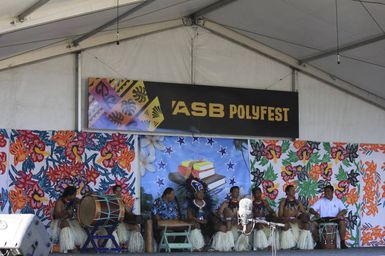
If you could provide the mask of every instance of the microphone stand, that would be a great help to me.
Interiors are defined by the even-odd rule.
[[[246,235],[250,235],[253,231],[255,227],[255,224],[259,223],[260,224],[264,224],[268,226],[269,226],[271,233],[270,235],[272,252],[272,256],[276,256],[277,252],[277,247],[275,235],[276,229],[278,227],[284,227],[285,225],[281,223],[269,222],[265,220],[257,219],[246,219],[246,224],[245,222],[240,216],[238,220],[243,227],[242,233]],[[252,223],[252,227],[250,231],[250,232],[247,233],[246,230],[246,225],[251,222]]]

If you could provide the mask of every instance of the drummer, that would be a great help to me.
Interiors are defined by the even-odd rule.
[[[144,252],[144,241],[143,237],[140,232],[140,226],[133,224],[128,224],[124,222],[120,222],[118,226],[116,231],[119,242],[122,248],[127,248],[129,252]],[[122,199],[122,188],[119,184],[112,187],[113,194],[121,201],[125,208],[125,213],[132,213],[132,207],[130,210],[124,203]]]
[[[287,197],[282,199],[279,205],[279,217],[281,221],[285,224],[285,227],[281,233],[281,241],[280,248],[285,249],[289,249],[295,247],[302,249],[314,249],[314,241],[310,230],[311,228],[309,215],[307,213],[303,205],[300,201],[295,198],[295,187],[292,185],[288,185],[285,190]]]
[[[321,222],[327,222],[336,223],[338,224],[340,239],[341,237],[341,248],[344,249],[348,248],[345,242],[346,227],[345,218],[347,211],[341,200],[333,197],[334,188],[330,185],[324,186],[324,197],[318,200],[311,208],[309,212],[317,217],[317,218],[321,218]]]
[[[253,215],[255,219],[271,221],[276,217],[275,213],[272,209],[269,204],[266,200],[262,198],[262,192],[259,187],[255,187],[252,189],[253,201]],[[266,224],[256,223],[253,244],[254,249],[264,249],[268,247],[271,243],[266,235],[270,230]]]
[[[53,220],[51,224],[51,228],[54,242],[55,241],[59,240],[60,248],[60,252],[64,253],[77,251],[77,246],[80,247],[83,245],[87,238],[87,234],[79,224],[76,218],[75,213],[76,205],[77,201],[76,197],[77,189],[73,186],[67,186],[64,190],[60,198],[56,201],[52,217]]]

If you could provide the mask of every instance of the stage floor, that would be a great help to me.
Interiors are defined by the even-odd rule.
[[[277,251],[277,256],[295,255],[301,256],[301,255],[305,256],[310,255],[333,255],[340,256],[345,255],[354,256],[358,255],[362,256],[366,255],[377,256],[385,256],[385,247],[378,247],[374,248],[352,248],[344,250],[313,250],[309,251],[301,250],[281,250]],[[226,252],[225,255],[251,255],[266,256],[271,255],[271,251],[259,251],[255,252],[251,251],[249,252]],[[120,255],[124,254],[131,255],[163,255],[166,253],[150,253],[152,254],[147,253],[137,254],[138,253],[133,254],[125,253],[120,254],[112,253],[103,253],[103,255]],[[225,252],[194,252],[192,256],[209,255],[221,255]],[[170,254],[176,256],[181,255],[185,255],[189,252],[173,252]],[[93,254],[87,253],[82,253],[80,254],[72,254],[75,255],[83,255],[81,256],[97,255],[97,253]],[[56,253],[55,254],[51,254],[52,256],[57,255],[62,255]],[[67,255],[72,255],[70,254],[64,254]],[[102,255],[101,252],[99,255]]]

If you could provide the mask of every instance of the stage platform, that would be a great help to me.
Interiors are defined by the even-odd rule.
[[[289,255],[293,256],[322,255],[332,255],[341,256],[345,255],[354,256],[358,255],[361,256],[368,256],[366,255],[375,256],[385,256],[385,247],[378,247],[372,248],[352,248],[344,250],[312,250],[308,251],[302,250],[283,250],[277,251],[277,256],[284,256]],[[194,252],[191,256],[210,255],[220,255],[224,254],[229,255],[250,255],[267,256],[271,255],[271,251],[251,251],[249,252]],[[88,256],[93,255],[109,255],[113,256],[125,254],[123,255],[164,255],[167,253],[144,253],[140,254],[136,253],[135,254],[125,253],[118,253],[120,254],[112,253],[105,253],[101,254],[93,253],[95,254],[87,253],[83,253],[79,254],[63,254],[66,255]],[[189,254],[191,254],[190,252],[173,252],[168,255],[175,256],[179,256]],[[62,254],[56,253],[51,255],[53,256],[64,255]]]

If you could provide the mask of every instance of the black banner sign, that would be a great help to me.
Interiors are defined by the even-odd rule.
[[[89,78],[89,127],[99,129],[161,132],[198,134],[196,133],[254,136],[283,137],[298,138],[298,94],[293,92],[247,89],[223,87],[164,83],[129,80],[121,80],[102,78]]]

